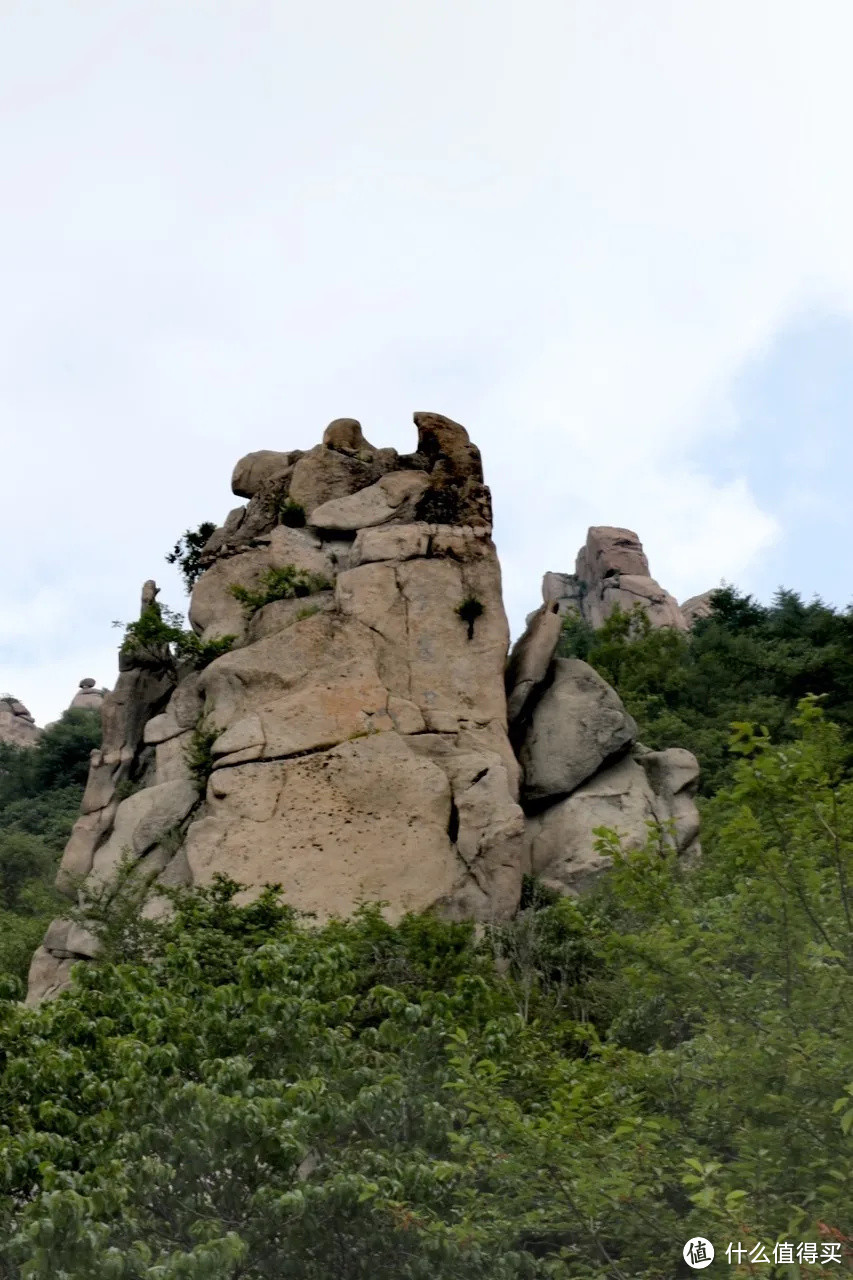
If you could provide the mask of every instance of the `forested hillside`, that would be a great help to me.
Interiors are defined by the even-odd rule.
[[[79,811],[92,749],[100,745],[101,731],[99,713],[89,710],[73,709],[65,711],[58,722],[44,731],[36,747],[22,747],[0,742],[0,973],[25,979],[31,956],[61,901],[53,887],[58,861]]]
[[[718,1251],[708,1274],[829,1275],[853,1270],[853,787],[849,779],[853,626],[850,617],[782,593],[768,610],[729,590],[719,595],[713,616],[685,637],[616,615],[595,635],[568,623],[564,651],[584,656],[618,688],[649,746],[687,745],[705,768],[702,861],[684,868],[652,830],[646,850],[626,857],[604,832],[615,868],[595,893],[579,902],[553,898],[532,880],[516,920],[486,929],[411,916],[393,929],[369,903],[355,920],[318,927],[295,915],[275,886],[252,906],[237,905],[233,883],[172,894],[175,915],[165,922],[140,921],[131,881],[91,906],[104,945],[100,961],[79,968],[75,990],[33,1012],[9,998],[0,1008],[0,1278],[84,1280],[279,1280],[473,1280],[509,1277],[663,1278],[689,1274],[681,1250],[689,1236],[708,1236]],[[14,856],[3,862],[7,920],[23,935],[79,795],[87,726],[67,719],[27,757],[3,756],[2,839],[35,841],[42,867],[16,890]],[[728,1243],[767,1248],[769,1263],[728,1265]],[[777,1242],[791,1242],[793,1263],[772,1262]],[[7,972],[21,972],[22,941],[5,961]]]
[[[820,696],[827,715],[841,727],[845,741],[853,743],[853,611],[838,612],[818,600],[806,605],[796,593],[779,589],[771,606],[764,607],[729,586],[714,593],[712,616],[697,621],[690,633],[651,627],[641,606],[630,613],[614,612],[596,632],[575,616],[566,619],[560,653],[586,659],[616,688],[639,726],[641,741],[656,749],[677,745],[691,750],[701,762],[701,792],[708,797],[731,780],[733,756],[728,748],[732,723],[762,724],[774,740],[785,741],[793,736],[797,702],[806,695]]]

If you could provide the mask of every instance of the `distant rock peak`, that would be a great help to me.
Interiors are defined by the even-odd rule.
[[[41,735],[41,731],[35,723],[34,718],[23,703],[11,695],[0,696],[0,743],[6,743],[17,746],[35,746]]]
[[[652,577],[648,561],[638,535],[630,529],[609,526],[592,526],[588,531],[586,543],[578,553],[574,573],[547,572],[541,585],[543,600],[556,602],[560,613],[564,614],[573,609],[591,626],[597,630],[617,607],[626,613],[638,604],[643,607],[653,627],[669,627],[681,631],[689,630],[697,618],[709,615],[711,591],[691,598],[683,606]]]

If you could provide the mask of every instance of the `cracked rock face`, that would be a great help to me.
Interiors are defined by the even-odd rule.
[[[231,512],[204,549],[204,570],[193,590],[188,618],[203,642],[233,635],[234,646],[198,673],[124,662],[118,686],[103,702],[104,744],[94,755],[82,813],[63,858],[60,879],[71,893],[78,877],[108,877],[126,850],[165,882],[205,884],[221,872],[244,884],[249,897],[267,883],[281,883],[286,901],[321,918],[350,913],[362,899],[384,900],[391,918],[432,907],[450,918],[492,919],[510,916],[518,905],[526,854],[518,766],[508,739],[504,675],[509,633],[502,602],[500,569],[491,536],[491,504],[479,453],[462,426],[440,415],[419,412],[417,448],[409,456],[372,446],[354,419],[337,419],[326,430],[322,443],[306,453],[259,451],[237,462],[231,487],[249,503]],[[62,988],[75,952],[67,928],[55,924],[33,961],[29,998],[33,1002]],[[250,614],[229,590],[235,584],[256,592],[270,573],[290,565],[311,577],[306,595],[272,600]],[[194,790],[185,757],[195,726],[212,732],[212,767],[202,793]],[[483,607],[472,625],[457,612],[471,598]]]

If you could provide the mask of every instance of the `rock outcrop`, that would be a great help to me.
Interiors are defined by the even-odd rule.
[[[0,698],[0,742],[16,746],[35,746],[41,735],[41,731],[35,723],[34,719],[24,704],[14,697],[8,695]]]
[[[648,562],[637,534],[628,529],[606,526],[596,526],[589,529],[585,546],[578,552],[574,574],[549,572],[544,575],[542,586],[543,601],[556,603],[561,614],[574,610],[596,630],[617,607],[627,613],[638,604],[644,608],[652,626],[688,630],[696,619],[710,613],[710,592],[692,598],[682,606],[651,576]]]
[[[306,452],[255,452],[236,464],[231,487],[247,499],[208,540],[190,604],[189,621],[203,644],[232,636],[231,648],[200,669],[182,669],[164,654],[122,650],[118,685],[103,701],[104,744],[93,756],[81,814],[63,856],[58,883],[68,894],[111,877],[126,854],[166,883],[207,884],[221,871],[246,885],[250,896],[265,883],[280,882],[289,903],[320,918],[351,912],[361,900],[383,899],[391,916],[431,907],[449,918],[504,919],[517,909],[525,863],[525,825],[519,801],[519,769],[508,738],[504,675],[509,636],[480,456],[463,427],[437,414],[418,413],[416,450],[406,456],[370,445],[356,420],[338,419],[326,429],[323,443]],[[89,936],[55,921],[32,964],[29,1001],[61,989],[74,958],[92,952]],[[208,777],[189,771],[186,749],[203,741],[209,756]],[[142,612],[157,608],[153,582],[143,590]]]
[[[712,612],[712,599],[715,593],[715,588],[698,595],[691,597],[682,603],[681,611],[689,628],[697,621],[710,616]]]
[[[336,419],[310,451],[258,451],[236,463],[231,488],[247,502],[233,510],[204,546],[188,613],[197,642],[176,653],[158,639],[157,586],[144,584],[139,624],[120,649],[118,683],[102,701],[103,744],[92,756],[81,812],[63,856],[57,884],[71,898],[113,881],[123,859],[162,885],[206,885],[220,872],[244,884],[247,897],[276,882],[293,907],[322,919],[351,913],[362,900],[382,900],[390,917],[430,908],[448,919],[494,920],[510,917],[518,907],[524,872],[534,870],[563,892],[580,893],[608,864],[593,835],[597,825],[615,826],[631,846],[646,842],[650,822],[683,852],[696,852],[696,762],[687,752],[651,752],[636,742],[637,728],[614,691],[585,662],[555,657],[565,596],[546,600],[506,662],[509,636],[480,453],[462,426],[434,413],[416,413],[417,448],[409,455],[371,445],[354,419]],[[597,582],[598,617],[637,582],[652,583],[640,545],[617,530],[596,531],[585,549],[582,571]],[[96,955],[98,941],[80,925],[57,919],[33,959],[28,998],[31,1004],[62,989],[75,960]]]
[[[90,677],[81,680],[77,691],[70,704],[70,709],[87,709],[95,710],[100,712],[104,698],[108,694],[109,690],[96,688],[96,681]]]
[[[553,600],[531,615],[526,632],[515,645],[507,669],[507,700],[512,709],[510,732],[522,769],[521,794],[525,810],[526,865],[552,889],[575,896],[589,889],[612,862],[609,855],[598,847],[597,828],[616,830],[625,849],[643,848],[652,832],[681,855],[692,859],[699,855],[699,820],[695,800],[700,769],[694,755],[682,749],[652,751],[637,741],[637,727],[614,690],[584,661],[555,657],[559,636],[550,619],[561,616]]]

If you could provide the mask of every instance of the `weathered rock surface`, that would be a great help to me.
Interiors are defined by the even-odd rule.
[[[95,679],[88,677],[80,681],[78,691],[74,696],[70,704],[70,709],[90,709],[100,712],[104,698],[109,691],[105,689],[97,689]]]
[[[561,633],[562,615],[556,600],[548,600],[529,617],[526,630],[513,647],[506,670],[507,714],[511,735],[522,718],[534,691],[542,685],[550,668]]]
[[[323,917],[351,912],[362,899],[382,899],[392,917],[430,907],[452,918],[504,918],[517,908],[526,858],[524,815],[518,803],[519,769],[507,736],[504,672],[509,637],[480,454],[461,425],[435,414],[417,414],[418,448],[409,456],[371,446],[354,419],[339,419],[327,426],[322,444],[302,454],[265,451],[249,455],[234,468],[233,489],[248,499],[208,541],[188,616],[203,642],[231,634],[234,646],[199,672],[175,673],[174,664],[129,666],[104,704],[105,745],[93,758],[83,809],[62,862],[66,887],[81,875],[108,880],[127,851],[163,881],[206,883],[219,871],[233,876],[255,895],[266,882],[281,882],[292,905]],[[252,614],[232,594],[234,583],[256,591],[270,570],[290,565],[312,576],[304,598],[272,600]],[[68,940],[57,924],[32,972],[32,992],[57,990],[65,980]],[[198,726],[212,730],[211,772],[201,798],[187,769],[187,749]],[[482,608],[471,622],[458,609],[473,598]],[[279,522],[299,515],[304,512],[305,527]]]
[[[684,854],[697,855],[698,814],[694,800],[698,767],[694,758],[686,751],[677,750],[678,761],[657,761],[655,767],[676,777],[681,773],[692,776],[674,794],[668,786],[657,791],[652,782],[655,772],[642,767],[648,756],[641,752],[637,758],[633,753],[600,771],[566,798],[526,820],[531,869],[551,887],[574,896],[589,890],[611,864],[611,858],[597,848],[596,828],[607,828],[617,832],[626,851],[642,848],[652,834]],[[655,752],[648,755],[667,758],[671,752]]]
[[[163,885],[207,884],[220,872],[244,884],[246,899],[277,882],[290,904],[321,919],[350,914],[362,900],[382,900],[391,918],[429,908],[450,919],[490,920],[511,917],[519,903],[523,873],[532,869],[566,893],[582,892],[608,864],[595,845],[594,827],[615,826],[629,846],[645,843],[650,822],[685,855],[697,853],[696,762],[686,751],[652,752],[636,743],[636,727],[616,694],[585,662],[555,657],[566,603],[577,598],[597,625],[615,602],[643,599],[659,624],[686,626],[672,599],[655,584],[635,534],[619,529],[592,529],[576,575],[546,575],[546,599],[506,663],[509,637],[480,454],[462,425],[435,413],[416,413],[417,448],[408,456],[370,445],[356,419],[335,419],[312,450],[250,453],[235,468],[231,486],[248,504],[232,511],[207,541],[189,609],[190,624],[203,643],[231,635],[232,648],[198,670],[166,651],[121,650],[119,682],[102,702],[103,746],[93,756],[81,813],[63,856],[58,883],[67,895],[112,880],[123,857]],[[97,943],[83,928],[57,919],[32,961],[29,1001],[54,995],[67,985],[71,964],[96,954]],[[264,595],[272,570],[301,570],[298,598],[293,576],[279,574],[279,595],[253,610],[233,596],[234,585]],[[157,610],[154,582],[143,588],[142,610]],[[141,909],[151,919],[163,913],[163,902],[150,898]]]
[[[698,841],[699,819],[695,801],[699,772],[697,760],[681,748],[654,752],[636,742],[637,727],[616,693],[588,664],[579,660],[551,657],[557,642],[550,618],[560,619],[557,603],[552,600],[529,617],[527,630],[515,647],[507,672],[508,705],[517,707],[510,730],[522,770],[521,796],[527,812],[525,831],[528,866],[561,893],[579,894],[591,887],[611,862],[608,856],[597,849],[596,827],[616,830],[626,850],[644,846],[651,830],[685,857],[695,858],[700,852]]]
[[[712,589],[690,598],[681,604],[681,611],[688,627],[692,627],[696,621],[710,616],[712,612],[712,599],[716,589]]]
[[[526,804],[538,804],[572,793],[606,764],[625,752],[637,738],[637,728],[616,693],[590,665],[577,659],[559,658],[551,664],[549,681],[533,711],[519,755],[524,778],[523,793]]]
[[[214,562],[199,578],[193,589],[189,611],[189,621],[195,631],[204,642],[230,635],[239,643],[245,639],[249,620],[244,607],[230,591],[233,585],[255,589],[265,573],[288,565],[331,582],[335,568],[319,537],[308,529],[277,526],[256,542],[254,547]]]
[[[11,696],[0,698],[0,743],[7,743],[17,746],[35,746],[41,735],[41,731],[35,723],[34,719],[24,704]]]
[[[556,600],[562,614],[574,609],[591,627],[598,628],[617,607],[627,613],[638,604],[643,607],[653,626],[665,626],[684,631],[689,625],[676,600],[651,577],[648,562],[637,534],[628,529],[606,526],[594,526],[589,529],[585,546],[578,553],[574,574],[548,572],[543,579],[542,592],[545,602]]]

